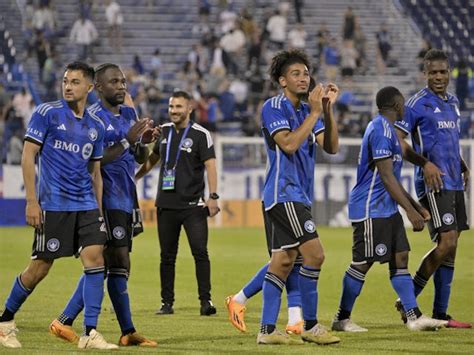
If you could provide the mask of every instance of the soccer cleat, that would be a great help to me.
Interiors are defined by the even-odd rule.
[[[275,329],[272,333],[268,334],[260,333],[257,336],[257,344],[274,345],[302,345],[305,343],[301,339],[297,338],[293,338],[286,334]]]
[[[119,349],[118,345],[113,344],[109,343],[105,340],[101,334],[94,329],[92,329],[88,337],[85,335],[80,337],[78,344],[78,348],[83,349],[93,349],[108,350],[112,350]]]
[[[240,331],[242,332],[246,332],[246,325],[244,319],[246,308],[245,306],[233,301],[233,295],[231,295],[226,298],[225,302],[228,313],[229,319],[232,325]]]
[[[200,315],[209,316],[215,314],[217,312],[215,307],[211,301],[209,300],[207,301],[203,301],[205,302],[201,304],[200,313]]]
[[[286,333],[292,335],[290,334],[300,335],[303,330],[304,325],[304,321],[301,321],[296,324],[292,325],[288,324],[287,325],[285,329]]]
[[[351,319],[345,319],[341,320],[334,320],[332,324],[332,329],[333,331],[354,332],[366,332],[369,330],[367,329],[362,327],[353,322]]]
[[[442,327],[445,327],[448,323],[448,321],[444,320],[440,320],[431,318],[424,315],[421,315],[421,316],[414,320],[408,320],[406,324],[409,330],[416,331],[433,331],[437,330]]]
[[[303,331],[301,334],[301,336],[304,341],[311,342],[321,345],[326,345],[339,343],[341,339],[333,335],[328,331],[326,327],[318,323],[314,327],[309,330]]]
[[[174,314],[174,310],[173,309],[172,304],[166,303],[162,303],[161,308],[154,314],[159,315],[165,315]]]
[[[72,343],[77,344],[79,340],[79,338],[72,327],[68,325],[65,325],[60,322],[56,319],[49,325],[49,332],[53,335],[66,341]]]
[[[448,322],[446,326],[447,328],[451,328],[466,329],[472,328],[472,324],[466,322],[462,322],[454,319],[449,315],[441,315],[433,314],[433,318],[436,319],[445,320]]]
[[[18,340],[16,334],[18,333],[18,329],[17,328],[14,320],[9,321],[5,322],[0,322],[0,344],[5,347],[10,348],[22,348],[21,344]]]
[[[397,299],[395,303],[395,307],[398,312],[400,313],[401,319],[405,325],[407,323],[407,319],[406,314],[400,299]]]
[[[120,337],[119,344],[121,346],[135,346],[133,345],[144,347],[157,347],[157,342],[146,338],[136,332],[132,332],[134,333],[127,334]]]

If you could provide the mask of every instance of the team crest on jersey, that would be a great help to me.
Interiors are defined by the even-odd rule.
[[[97,139],[98,135],[97,130],[94,128],[90,128],[88,131],[88,136],[91,141],[95,141]]]
[[[49,240],[48,239],[47,245],[47,249],[51,252],[55,252],[59,249],[60,245],[59,239],[53,238]]]
[[[387,248],[385,244],[378,244],[375,248],[375,253],[379,256],[384,256],[387,252]]]
[[[444,223],[444,224],[449,225],[453,224],[454,222],[454,216],[450,213],[445,213],[442,218],[442,219]]]
[[[113,230],[113,234],[114,238],[120,240],[124,238],[126,233],[125,234],[125,229],[121,226],[116,226]]]
[[[91,143],[87,143],[83,146],[82,151],[82,155],[83,159],[87,160],[91,157],[93,149],[93,145]]]
[[[313,233],[315,230],[316,229],[315,226],[314,222],[311,220],[307,220],[304,224],[304,226],[305,230],[309,233]]]
[[[193,140],[191,138],[187,138],[183,141],[182,145],[182,149],[184,149],[189,152],[191,147],[192,147],[193,143]]]

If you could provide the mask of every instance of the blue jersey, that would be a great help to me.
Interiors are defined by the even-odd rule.
[[[79,211],[90,210],[98,208],[93,188],[91,175],[88,171],[88,163],[92,160],[101,160],[103,151],[104,127],[101,121],[93,117],[86,111],[81,119],[76,117],[65,101],[62,100],[43,104],[36,108],[31,118],[24,139],[41,146],[38,162],[39,167],[38,196],[41,208],[46,211]]]
[[[135,160],[131,149],[126,149],[121,155],[114,160],[106,164],[102,165],[101,170],[103,181],[103,209],[116,209],[124,211],[128,213],[132,213],[136,194],[136,188],[134,176],[135,172]],[[120,115],[115,115],[104,107],[100,101],[88,108],[89,113],[94,116],[99,118],[103,123],[105,128],[104,149],[118,143],[125,138],[129,129],[138,120],[136,112],[133,108],[124,105],[120,106]]]
[[[413,147],[415,151],[435,164],[444,173],[442,177],[445,190],[464,190],[461,169],[460,140],[460,115],[458,98],[448,93],[445,101],[426,87],[410,98],[406,103],[403,121],[397,122],[395,126],[408,134],[411,134]],[[419,167],[415,167],[415,186],[418,197],[423,197],[428,190],[423,179],[423,170]]]
[[[287,154],[279,148],[273,138],[276,133],[283,130],[294,131],[301,125],[310,112],[309,104],[302,103],[296,111],[290,100],[283,95],[278,95],[267,100],[264,104],[262,110],[262,131],[264,136],[267,155],[267,169],[263,194],[263,200],[266,211],[270,209],[277,203],[290,202],[300,202],[308,206],[312,204],[314,197],[314,176],[316,145],[316,135],[324,131],[324,122],[319,118],[313,129],[313,133],[308,138],[297,150],[294,154]]]
[[[398,211],[397,203],[391,197],[387,191],[381,179],[375,164],[375,160],[392,158],[394,176],[399,180],[400,178],[402,166],[402,151],[394,128],[385,117],[378,114],[369,124],[364,134],[358,160],[357,181],[350,194],[349,201],[349,219],[354,222],[361,221],[371,218],[386,218],[391,216]]]

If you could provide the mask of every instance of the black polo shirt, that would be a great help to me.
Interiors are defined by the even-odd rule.
[[[167,123],[162,126],[162,134],[153,147],[153,152],[160,155],[160,173],[155,206],[161,208],[179,209],[190,208],[203,204],[204,192],[205,186],[204,177],[205,167],[204,162],[209,159],[215,158],[215,153],[212,138],[208,130],[196,123],[191,122],[191,126],[180,148],[181,152],[176,168],[175,177],[175,186],[174,190],[162,190],[163,178],[165,166],[166,150],[170,130],[173,129],[169,156],[168,169],[172,168],[176,161],[177,151],[183,135],[186,129],[181,129],[177,134],[173,123]]]

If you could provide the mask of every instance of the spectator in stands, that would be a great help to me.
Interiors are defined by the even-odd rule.
[[[220,24],[220,33],[223,34],[228,33],[228,32],[236,27],[236,21],[238,17],[236,13],[233,10],[233,3],[229,3],[224,11],[221,12],[219,16]]]
[[[156,48],[153,55],[151,58],[150,63],[150,67],[151,73],[154,73],[159,78],[162,73],[163,67],[163,63],[161,58],[160,55],[160,49]]]
[[[209,0],[198,0],[199,14],[200,19],[205,22],[209,21],[208,20],[208,18],[211,12],[211,5]]]
[[[220,94],[223,90],[223,85],[226,80],[226,72],[224,67],[220,66],[215,66],[211,68],[209,73],[205,75],[203,82],[204,82],[204,92],[209,95],[212,94]]]
[[[52,101],[56,100],[59,96],[59,90],[57,80],[57,68],[61,67],[58,57],[57,52],[53,50],[48,56],[45,62],[43,71],[44,85],[46,89],[45,101]]]
[[[323,50],[324,48],[327,44],[330,37],[330,33],[327,27],[325,22],[322,22],[316,34],[316,39],[317,51],[316,56],[320,64],[322,61]]]
[[[366,48],[366,44],[367,42],[366,37],[360,25],[360,22],[356,19],[355,29],[354,36],[354,47],[357,52],[356,64],[360,74],[365,74],[367,69]]]
[[[38,30],[44,32],[46,37],[50,37],[54,35],[56,26],[55,16],[53,10],[47,5],[43,3],[38,6],[40,7],[34,11],[32,22],[34,30]]]
[[[269,20],[266,26],[266,28],[269,34],[269,39],[272,44],[279,50],[283,49],[287,38],[287,18],[278,10],[276,10],[273,16]]]
[[[453,76],[456,80],[456,95],[458,98],[460,105],[459,109],[463,111],[467,109],[466,106],[466,100],[469,95],[469,81],[472,77],[472,71],[464,60],[461,60],[453,71]]]
[[[355,71],[356,67],[356,60],[358,55],[356,49],[355,51],[354,45],[352,40],[344,40],[343,45],[340,51],[341,65],[341,74],[344,80],[351,81]]]
[[[43,72],[45,63],[48,56],[50,52],[50,45],[48,41],[46,39],[42,30],[36,30],[36,38],[34,46],[37,58],[38,65],[39,71],[39,78],[41,83],[43,83]]]
[[[17,113],[23,120],[23,127],[26,127],[29,119],[32,113],[32,97],[30,93],[23,87],[20,92],[15,93],[12,100],[12,105]]]
[[[243,7],[241,11],[240,16],[241,28],[247,40],[249,42],[254,34],[255,33],[259,31],[259,30],[258,26],[254,19],[252,15],[247,8]]]
[[[296,22],[299,23],[303,23],[303,18],[301,14],[301,11],[303,7],[304,3],[304,1],[302,0],[294,0],[293,3],[295,11],[296,18]]]
[[[235,103],[236,105],[236,109],[240,114],[244,113],[247,109],[248,87],[248,83],[244,80],[239,77],[234,77],[231,81],[229,88],[229,92],[234,96]]]
[[[243,56],[246,42],[245,36],[243,32],[240,28],[236,28],[231,30],[222,37],[220,41],[220,45],[226,54],[227,62],[225,63],[228,72],[232,74],[238,74],[239,70],[238,65],[238,60]]]
[[[259,64],[261,60],[263,45],[260,30],[257,30],[257,31],[253,33],[250,39],[250,43],[248,47],[248,53],[247,68],[251,67],[252,63]]]
[[[121,51],[122,43],[122,31],[123,17],[120,6],[115,0],[106,0],[105,5],[105,16],[107,21],[108,27],[108,34],[110,45],[115,51]]]
[[[135,54],[134,57],[132,67],[138,75],[144,75],[145,73],[145,68],[143,64],[139,54]]]
[[[303,24],[301,23],[297,23],[295,27],[289,32],[288,36],[289,48],[292,49],[301,49],[301,50],[305,49],[306,45],[307,32],[306,32]]]
[[[340,134],[347,136],[355,136],[354,133],[359,133],[358,128],[351,124],[351,120],[346,116],[350,111],[350,106],[354,98],[350,83],[344,85],[338,98],[336,102],[337,120]]]
[[[88,57],[93,57],[92,48],[93,43],[98,39],[98,33],[96,28],[92,21],[81,16],[74,23],[69,36],[70,41],[76,45],[78,49],[78,56],[80,60],[84,60],[93,59]]]
[[[214,68],[222,68],[225,70],[226,55],[221,46],[219,41],[216,39],[212,41],[211,46],[211,53],[210,68],[211,72]]]
[[[326,44],[323,49],[322,62],[322,66],[324,69],[325,77],[329,82],[333,82],[336,78],[339,64],[339,52],[337,46],[337,40],[333,36]]]
[[[343,32],[343,39],[346,40],[350,40],[354,39],[355,28],[356,18],[353,12],[353,11],[352,7],[348,6],[346,10],[344,17]]]
[[[426,54],[432,47],[432,46],[429,40],[423,39],[422,47],[418,53],[417,58],[418,66],[421,74],[423,72],[424,68],[423,60]]]
[[[389,55],[392,48],[391,42],[391,38],[387,28],[383,23],[380,29],[376,34],[378,53],[379,60],[378,61],[378,68],[379,74],[383,74],[388,63]]]

